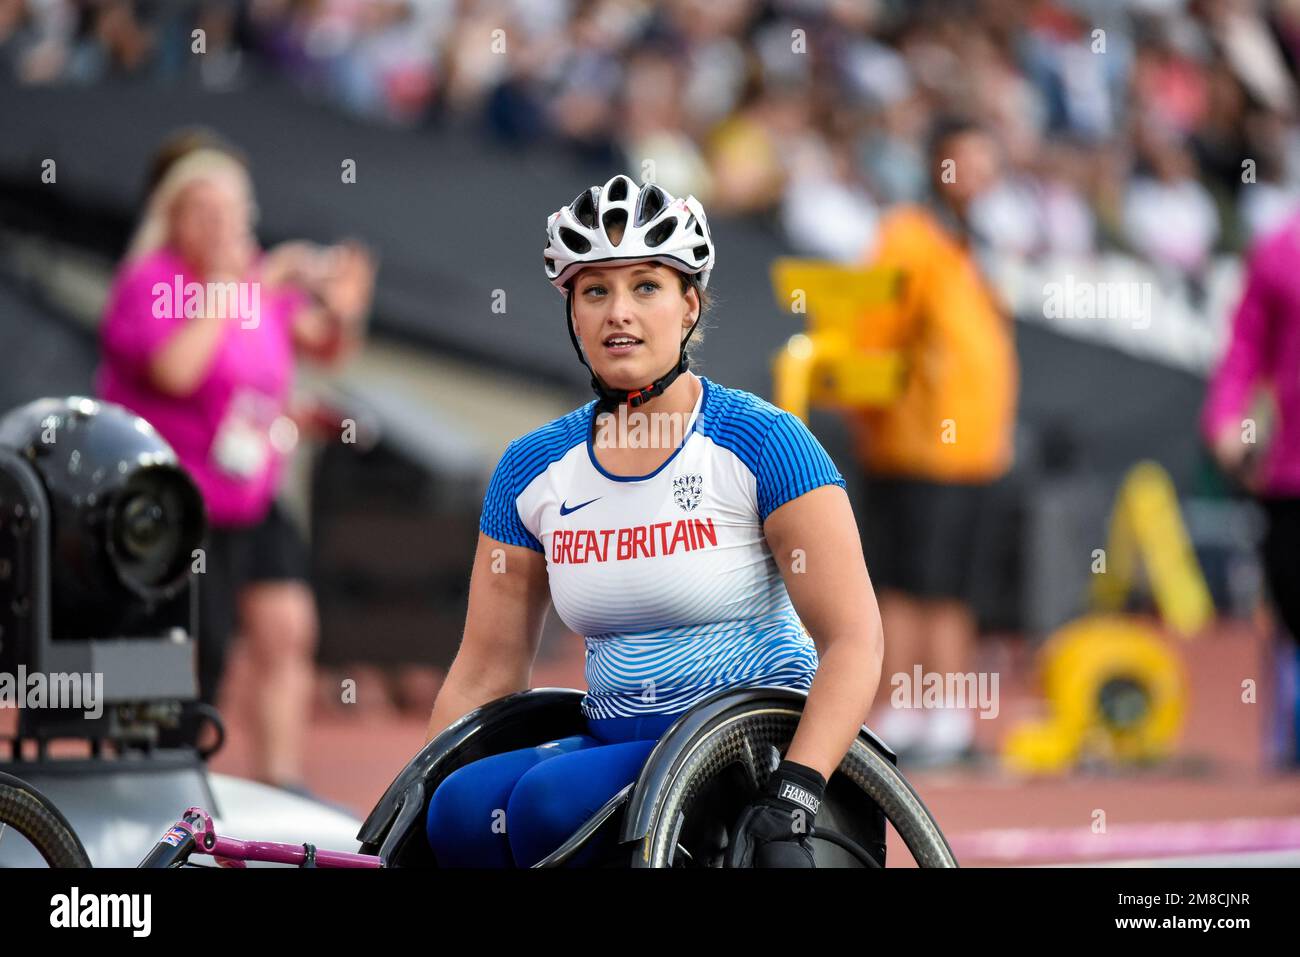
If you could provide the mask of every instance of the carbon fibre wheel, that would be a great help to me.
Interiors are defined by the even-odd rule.
[[[0,850],[3,850],[5,838],[15,832],[27,841],[45,863],[52,868],[88,868],[92,866],[84,847],[69,823],[53,804],[34,787],[13,776],[0,772]]]
[[[632,867],[720,867],[726,848],[727,830],[766,780],[792,739],[802,712],[795,707],[773,704],[759,707],[741,707],[716,717],[693,738],[660,789],[647,834],[632,851]],[[893,826],[920,867],[957,867],[957,860],[927,808],[889,758],[874,746],[868,737],[860,733],[831,780],[811,838],[819,867],[862,866],[859,860],[838,845],[816,838],[816,827],[830,828],[855,842],[876,860],[884,862],[884,820]]]

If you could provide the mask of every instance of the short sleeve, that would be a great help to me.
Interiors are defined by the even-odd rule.
[[[771,427],[761,449],[757,477],[757,496],[760,519],[765,521],[770,513],[785,503],[823,485],[833,484],[845,488],[845,480],[827,453],[801,419],[786,411],[782,411]]]
[[[165,291],[157,288],[160,283],[167,283],[151,261],[127,266],[110,294],[101,333],[105,356],[109,362],[133,376],[142,376],[156,353],[186,322],[184,317],[165,307],[170,301],[170,284]]]
[[[518,439],[508,445],[489,482],[483,505],[480,522],[480,532],[495,540],[507,544],[530,548],[544,553],[545,549],[537,538],[527,529],[518,512],[517,501],[523,484],[520,480]]]

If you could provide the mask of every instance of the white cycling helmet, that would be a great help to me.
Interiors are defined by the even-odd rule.
[[[617,174],[603,186],[594,185],[580,193],[571,203],[551,214],[547,224],[547,245],[544,251],[546,276],[562,293],[573,274],[586,265],[602,262],[659,262],[691,275],[698,275],[702,287],[706,287],[716,254],[704,210],[693,196],[675,199],[659,186],[648,182],[638,189],[629,176]],[[611,241],[609,229],[622,228],[618,244]]]
[[[568,281],[584,266],[608,262],[623,263],[658,262],[698,278],[701,288],[706,288],[715,259],[715,249],[702,205],[692,196],[675,199],[659,186],[647,182],[638,189],[629,176],[618,174],[602,186],[594,184],[548,218],[544,259],[547,278],[566,298],[566,326],[577,355],[592,374],[591,384],[598,397],[600,410],[612,411],[622,402],[634,407],[661,393],[688,367],[686,344],[699,322],[692,326],[683,341],[676,366],[647,386],[636,390],[609,389],[594,372],[582,350],[571,321],[572,297]],[[622,230],[617,242],[612,241],[609,230]]]

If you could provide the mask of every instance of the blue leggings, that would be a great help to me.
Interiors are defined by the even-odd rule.
[[[429,803],[426,832],[440,867],[529,867],[552,852],[616,793],[635,780],[657,740],[680,715],[656,714],[631,718],[587,719],[589,734],[580,734],[537,746],[496,754],[470,763],[450,773],[437,788]],[[606,831],[569,860],[570,866],[587,866],[612,847],[614,837]]]

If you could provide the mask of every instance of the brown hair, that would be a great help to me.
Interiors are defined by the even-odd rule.
[[[183,128],[170,134],[161,142],[152,155],[146,181],[144,194],[146,198],[152,193],[175,163],[185,156],[200,149],[214,150],[227,155],[248,169],[249,165],[246,155],[213,130],[197,126]]]
[[[698,275],[679,273],[683,296],[687,293],[689,289],[694,288],[699,298],[700,308],[697,317],[694,330],[686,344],[686,351],[688,358],[693,360],[706,330],[704,323],[711,304],[711,297],[709,292],[700,282]]]

